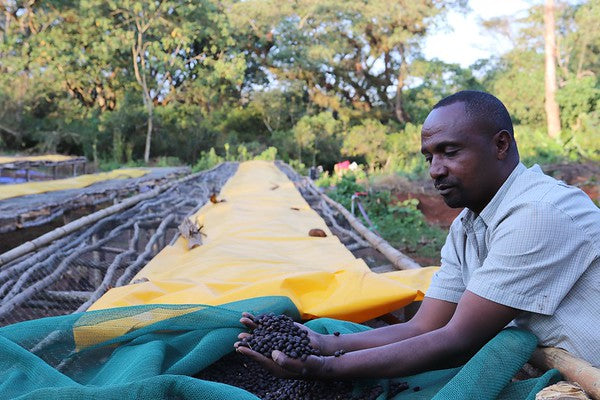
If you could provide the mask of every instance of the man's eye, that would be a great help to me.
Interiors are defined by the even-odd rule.
[[[445,156],[450,157],[451,157],[455,156],[458,152],[458,150],[449,150],[444,152]]]

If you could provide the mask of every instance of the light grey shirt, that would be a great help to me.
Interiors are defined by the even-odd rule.
[[[595,365],[600,367],[600,209],[580,190],[544,174],[537,165],[529,169],[520,163],[479,216],[466,208],[453,222],[441,254],[441,268],[434,276],[425,296],[457,303],[466,289],[489,300],[524,311],[512,324],[532,332],[538,337],[540,345],[563,348]]]

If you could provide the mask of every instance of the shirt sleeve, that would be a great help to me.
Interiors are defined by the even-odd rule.
[[[474,272],[467,286],[467,290],[492,301],[518,309],[547,315],[551,315],[591,262],[593,257],[589,241],[571,217],[551,203],[526,203],[507,213],[508,217],[492,230],[489,239],[489,252],[481,267]]]
[[[451,228],[444,245],[441,250],[441,267],[433,276],[429,287],[426,293],[426,297],[458,303],[466,288],[462,275],[461,262],[458,249],[464,245],[465,237],[461,226],[456,220]]]

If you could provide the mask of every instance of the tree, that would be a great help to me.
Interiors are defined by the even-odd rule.
[[[176,1],[163,0],[150,2],[142,0],[127,0],[118,2],[113,1],[109,2],[110,12],[114,19],[115,26],[114,33],[130,48],[131,62],[135,79],[141,90],[143,103],[147,113],[147,127],[143,161],[149,161],[153,127],[154,104],[164,102],[167,96],[185,79],[190,65],[201,62],[207,55],[205,49],[194,52],[194,42],[200,41],[206,38],[206,28],[201,23],[207,20],[205,7],[209,6],[208,2]],[[194,23],[193,16],[200,18]]]
[[[557,83],[556,72],[556,50],[555,27],[554,4],[554,0],[545,0],[544,15],[544,21],[545,31],[544,35],[545,47],[545,106],[548,134],[552,138],[558,138],[560,134],[560,113],[558,104],[556,100]]]
[[[394,119],[403,122],[408,120],[403,99],[403,92],[410,62],[418,52],[419,42],[425,35],[427,23],[458,2],[441,0],[431,1],[408,1],[390,2],[383,0],[349,2],[338,0],[266,1],[261,0],[251,0],[231,3],[228,12],[238,31],[245,33],[252,43],[257,43],[253,51],[248,47],[247,56],[280,81],[302,80],[312,103],[321,109],[340,111],[344,107],[352,107],[359,114],[366,114],[383,120]]]
[[[387,157],[387,152],[385,146],[387,139],[387,127],[379,121],[372,119],[366,119],[359,125],[352,127],[344,140],[342,152],[351,156],[360,156],[364,157],[371,171],[374,171],[376,167],[384,164]]]
[[[312,152],[312,166],[317,165],[317,155],[323,154],[318,163],[330,162],[335,159],[339,153],[333,149],[339,149],[341,143],[340,136],[342,122],[334,118],[332,112],[322,112],[313,116],[306,115],[300,119],[293,129],[295,139],[298,146],[298,158],[302,163],[302,149],[305,148]]]

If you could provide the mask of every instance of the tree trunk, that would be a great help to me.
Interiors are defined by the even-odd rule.
[[[151,139],[153,126],[153,113],[152,106],[148,106],[147,126],[148,124],[147,131],[146,141],[145,145],[144,158],[145,163],[148,164],[149,160],[151,143]]]
[[[560,118],[559,107],[555,97],[557,89],[556,68],[556,50],[555,29],[554,6],[554,0],[545,0],[544,18],[545,32],[544,38],[545,40],[545,107],[547,123],[548,135],[553,138],[557,139],[559,137],[561,128],[560,123]]]
[[[402,88],[404,84],[404,80],[406,75],[406,68],[403,62],[398,75],[398,82],[396,92],[395,106],[394,109],[395,115],[398,122],[403,123],[409,122],[408,116],[403,106],[402,92]]]

